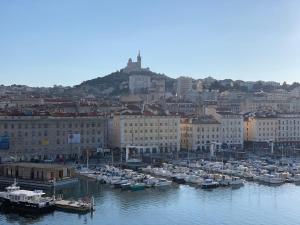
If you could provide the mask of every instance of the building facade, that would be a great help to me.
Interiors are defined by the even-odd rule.
[[[105,148],[107,144],[107,119],[103,117],[92,116],[82,117],[64,117],[42,116],[0,116],[0,156],[3,160],[8,159],[24,160],[37,159],[49,159],[77,157],[81,156],[84,151],[95,151],[99,148]]]
[[[279,140],[277,140],[278,124],[278,119],[275,115],[262,116],[256,115],[258,116],[252,116],[245,119],[244,124],[244,131],[245,141],[249,142],[262,142],[267,143],[271,141],[275,142]]]
[[[188,77],[179,77],[177,80],[177,96],[180,98],[184,98],[187,92],[191,90],[192,90],[193,80],[192,78]]]
[[[201,150],[209,150],[213,144],[215,149],[219,149],[221,146],[220,125],[222,124],[215,119],[211,116],[202,117],[190,119],[181,119],[181,148],[185,150],[194,150],[192,151]]]
[[[242,149],[244,145],[244,119],[243,115],[238,113],[234,113],[230,111],[219,111],[214,107],[207,106],[206,108],[205,106],[205,114],[213,116],[220,124],[220,141],[222,144],[222,149]]]
[[[289,113],[287,114],[278,114],[272,113],[274,114],[256,114],[249,117],[245,119],[244,134],[245,132],[245,141],[248,141],[256,143],[274,143],[274,147],[279,147],[288,146],[296,148],[300,148],[300,114]]]
[[[114,128],[114,146],[120,149],[133,148],[137,150],[141,153],[143,152],[147,153],[170,152],[175,152],[179,151],[180,147],[180,117],[178,116],[157,114],[146,112],[141,113],[139,112],[124,111],[124,112],[114,114],[113,130]]]
[[[227,149],[225,148],[232,149],[241,149],[243,148],[244,138],[244,120],[243,115],[237,113],[225,112],[217,112],[216,117],[216,119],[220,122],[221,126],[220,131],[220,140],[222,144],[222,148]]]

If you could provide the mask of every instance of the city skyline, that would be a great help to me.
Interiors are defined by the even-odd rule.
[[[54,1],[39,3],[31,0],[25,3],[7,2],[0,2],[0,25],[2,29],[2,34],[0,38],[0,70],[1,84],[7,85],[16,84],[22,84],[32,86],[50,86],[56,85],[72,86],[93,78],[104,76],[124,67],[129,57],[135,57],[140,48],[143,59],[143,67],[150,67],[152,71],[162,73],[175,78],[181,76],[189,76],[195,79],[211,76],[217,79],[227,79],[251,81],[261,80],[293,83],[297,81],[300,69],[299,44],[300,33],[299,26],[300,17],[298,13],[300,6],[298,1],[256,1],[249,3],[236,1],[213,3],[193,1],[188,5],[178,1],[155,2],[140,4],[134,1],[106,3],[94,1],[84,4],[79,1],[65,2]]]

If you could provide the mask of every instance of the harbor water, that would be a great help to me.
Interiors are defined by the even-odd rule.
[[[140,191],[122,191],[118,189],[112,189],[108,186],[93,181],[82,180],[77,184],[57,191],[57,194],[62,194],[66,198],[75,198],[89,196],[94,196],[96,205],[96,211],[92,214],[81,215],[56,211],[52,213],[37,217],[26,215],[19,215],[11,213],[7,214],[0,213],[0,225],[79,225],[83,224],[98,225],[192,225],[242,225],[300,225],[299,209],[300,197],[300,187],[293,184],[286,184],[279,186],[268,186],[250,182],[247,182],[244,186],[237,189],[227,188],[219,188],[211,190],[204,190],[188,185],[174,185],[169,188],[161,189],[148,189]]]

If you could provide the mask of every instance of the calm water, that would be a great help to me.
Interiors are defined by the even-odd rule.
[[[62,190],[60,191],[66,196],[74,195],[79,196],[94,195],[96,204],[96,211],[92,216],[91,214],[83,215],[71,214],[57,211],[51,214],[36,218],[26,217],[19,216],[15,214],[0,214],[0,224],[16,224],[25,225],[29,224],[44,225],[79,225],[83,224],[98,225],[197,225],[288,225],[300,225],[300,186],[296,186],[292,184],[288,184],[277,187],[272,187],[249,183],[239,189],[223,188],[215,189],[211,191],[206,191],[185,185],[177,186],[164,190],[149,189],[144,191],[132,192],[122,192],[119,190],[112,190],[104,185],[98,184],[92,181],[88,182],[84,180],[74,187]]]

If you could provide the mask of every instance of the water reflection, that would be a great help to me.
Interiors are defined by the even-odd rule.
[[[94,196],[96,204],[96,212],[93,214],[79,215],[66,213],[57,211],[53,213],[38,217],[21,216],[14,214],[0,214],[0,224],[14,224],[25,225],[30,224],[45,225],[58,225],[62,224],[71,225],[91,224],[92,225],[114,225],[118,224],[123,225],[141,225],[169,225],[173,224],[188,225],[199,224],[208,225],[212,224],[235,225],[243,224],[248,225],[258,224],[265,225],[289,225],[300,224],[300,218],[298,215],[298,203],[300,200],[300,187],[292,184],[288,184],[276,187],[272,187],[250,183],[238,189],[222,188],[206,191],[188,185],[174,186],[168,189],[150,189],[135,192],[112,189],[108,186],[92,181],[82,180],[77,185],[56,191],[57,194],[62,194],[66,198],[77,198],[87,196]],[[52,195],[51,190],[47,194]]]

